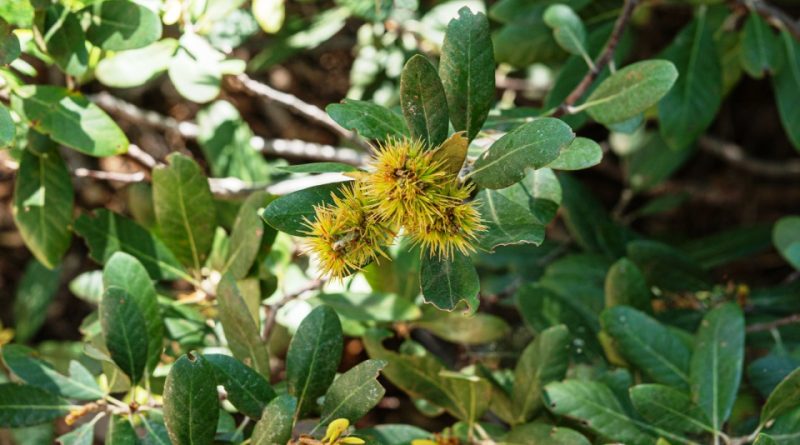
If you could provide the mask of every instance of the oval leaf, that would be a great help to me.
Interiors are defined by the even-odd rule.
[[[408,60],[402,71],[400,83],[400,98],[403,114],[410,130],[411,138],[423,140],[429,147],[436,147],[446,140],[449,128],[449,121],[447,103],[445,92],[438,74],[433,65],[423,55],[417,55]]]
[[[129,376],[133,384],[138,383],[144,373],[148,358],[148,345],[147,330],[144,317],[138,306],[131,295],[123,289],[118,287],[108,287],[105,292],[101,301],[99,312],[101,325],[106,345],[114,362],[125,374]]]
[[[370,102],[347,99],[338,104],[331,104],[326,107],[326,111],[331,118],[344,128],[356,131],[364,138],[382,140],[394,137],[403,137],[408,135],[408,130],[402,116],[395,113],[382,106]]]
[[[454,310],[461,301],[466,302],[469,312],[476,312],[479,302],[478,294],[480,289],[479,277],[476,270],[469,257],[456,251],[452,259],[446,259],[424,255],[420,268],[422,293],[425,300],[440,309],[450,311]]]
[[[162,29],[160,17],[150,9],[131,1],[123,0],[106,0],[95,4],[88,8],[92,16],[91,24],[85,33],[89,41],[105,50],[120,51],[141,48],[153,43],[161,37]]]
[[[321,419],[318,425],[326,425],[335,419],[344,418],[349,420],[352,425],[379,403],[385,393],[385,389],[378,383],[377,378],[381,370],[386,366],[386,362],[382,360],[367,360],[357,365],[336,379],[325,394],[325,398],[321,413]]]
[[[172,366],[165,383],[163,396],[164,400],[164,419],[171,441],[176,445],[209,445],[213,443],[219,415],[218,398],[214,374],[212,367],[202,356],[190,354],[179,358]]]

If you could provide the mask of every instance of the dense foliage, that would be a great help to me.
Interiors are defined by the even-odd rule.
[[[0,339],[0,443],[39,444],[316,444],[449,445],[462,443],[540,445],[797,444],[800,432],[800,217],[783,211],[756,218],[760,224],[739,227],[710,212],[688,212],[688,218],[726,221],[702,237],[643,224],[689,207],[693,195],[667,186],[704,151],[743,172],[797,187],[800,169],[790,146],[800,151],[800,23],[765,1],[507,0],[490,1],[358,0],[8,0],[0,2],[0,152],[3,178],[13,182],[13,194],[3,204],[14,227],[2,269],[17,270],[3,279]],[[770,141],[779,149],[754,153],[720,138],[725,100],[742,107],[734,92],[753,80],[778,119]],[[285,79],[304,71],[317,71],[316,81],[298,87]],[[612,212],[606,210],[608,190],[620,196]],[[342,77],[344,93],[323,103]],[[69,330],[56,334],[46,327],[64,320]],[[788,191],[780,207],[800,210]],[[318,56],[310,68],[295,61]],[[659,16],[673,18],[664,33]]]

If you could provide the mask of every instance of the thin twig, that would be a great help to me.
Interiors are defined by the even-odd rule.
[[[766,161],[753,158],[747,155],[743,148],[733,143],[720,140],[710,136],[702,136],[698,141],[698,147],[704,151],[714,155],[741,169],[757,175],[775,178],[795,177],[800,176],[800,161],[794,160],[789,160],[777,162]]]
[[[284,306],[291,301],[305,293],[310,291],[319,289],[324,285],[326,281],[322,279],[315,279],[300,289],[286,295],[280,300],[274,304],[267,307],[267,314],[262,333],[262,338],[264,341],[268,341],[276,322],[277,312]]]
[[[84,178],[89,178],[108,181],[127,183],[136,183],[144,181],[146,178],[146,174],[140,171],[131,173],[91,170],[84,168],[77,168],[72,171],[72,173],[75,177]]]
[[[158,161],[151,155],[136,145],[134,144],[129,144],[128,150],[126,154],[130,157],[141,163],[141,164],[150,169],[152,169],[161,164],[159,161]]]
[[[594,67],[590,69],[578,85],[572,91],[563,102],[555,111],[553,115],[557,117],[565,114],[569,114],[571,107],[582,97],[613,58],[615,50],[637,4],[639,0],[626,0],[619,16],[616,21],[613,29],[608,41],[598,57],[594,60]]]
[[[771,322],[758,323],[752,324],[746,327],[746,332],[750,333],[755,332],[759,332],[768,331],[787,325],[798,323],[800,323],[800,314],[794,314],[789,316],[775,320]]]

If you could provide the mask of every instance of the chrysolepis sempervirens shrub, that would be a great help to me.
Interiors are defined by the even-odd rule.
[[[800,34],[797,23],[766,2],[527,1],[465,2],[370,1],[290,2],[283,0],[15,0],[0,2],[0,141],[3,178],[13,177],[12,218],[31,259],[20,277],[14,301],[0,315],[14,320],[14,328],[0,329],[0,443],[212,444],[401,445],[772,444],[800,444],[800,342],[797,334],[800,256],[800,217],[787,215],[770,228],[740,228],[691,242],[655,240],[632,229],[631,222],[680,207],[685,197],[649,194],[688,161],[742,75],[770,79],[786,141],[800,147]],[[324,50],[334,36],[349,38],[355,49],[347,99],[321,110],[247,76]],[[243,105],[242,92],[303,115],[341,136],[344,147],[257,137],[234,104]],[[713,269],[760,251],[771,244],[795,271],[782,285],[751,289],[742,283],[714,283]],[[569,172],[598,166],[608,151],[621,160],[622,197],[613,215]],[[89,308],[79,327],[81,342],[36,336],[67,290]],[[635,47],[670,7],[689,20],[660,52]],[[751,161],[723,143],[723,157],[769,175],[792,175],[796,168]],[[198,109],[195,121],[178,122],[124,101],[138,96],[165,98],[165,105],[146,98],[141,107],[170,109],[184,118]],[[634,197],[647,202],[633,213],[625,211]],[[288,165],[283,158],[325,161]],[[178,140],[184,149],[155,150]],[[97,187],[108,181],[126,188]]]

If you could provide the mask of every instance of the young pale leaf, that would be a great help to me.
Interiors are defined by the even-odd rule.
[[[326,393],[321,412],[321,417],[319,425],[326,425],[335,419],[344,418],[354,423],[370,411],[383,397],[385,390],[377,380],[380,371],[386,366],[386,362],[382,360],[367,360],[357,365],[336,379]]]
[[[615,306],[603,312],[601,316],[601,322],[604,330],[614,339],[619,350],[628,362],[632,363],[654,381],[681,388],[688,388],[689,380],[689,367],[691,351],[681,340],[667,328],[645,314],[630,307],[624,306]]]
[[[592,381],[572,380],[552,383],[545,387],[545,403],[550,410],[557,414],[566,416],[579,421],[588,428],[608,438],[630,445],[651,445],[655,439],[638,427],[638,421],[630,416],[623,408],[608,386],[602,383]]]
[[[233,276],[228,273],[223,276],[217,288],[217,299],[219,306],[219,316],[228,344],[234,356],[265,376],[270,376],[268,345],[261,339],[257,315],[252,313],[240,293]]]
[[[281,395],[270,402],[265,409],[260,419],[255,425],[251,438],[252,445],[280,445],[285,444],[291,439],[294,422],[294,415],[297,409],[297,400],[293,397],[289,395]]]
[[[285,0],[254,0],[251,8],[253,15],[261,28],[264,32],[272,34],[277,33],[283,25],[285,17]]]
[[[403,117],[382,106],[369,102],[349,99],[345,99],[340,104],[331,104],[326,107],[326,111],[331,118],[344,128],[356,131],[363,137],[370,139],[385,140],[389,138],[406,137],[409,132],[404,121]]]
[[[49,364],[35,358],[35,351],[27,347],[20,345],[11,344],[3,347],[2,352],[3,362],[16,376],[27,384],[61,396],[67,398],[82,400],[95,400],[105,397],[104,393],[90,375],[88,380],[81,374],[86,369],[80,369],[78,365],[74,367],[77,375],[70,377],[65,376],[55,370]]]
[[[765,424],[792,409],[800,405],[800,369],[799,367],[780,382],[770,395],[761,412],[761,424]]]
[[[515,417],[515,424],[522,424],[530,420],[542,405],[542,398],[543,388],[549,383],[563,379],[569,363],[569,357],[571,337],[566,325],[558,325],[544,330],[525,348],[514,370],[514,385],[512,395],[512,400]]]
[[[106,0],[92,5],[87,8],[92,17],[91,23],[86,32],[86,36],[89,41],[105,50],[114,51],[130,50],[144,47],[156,41],[161,37],[162,31],[161,18],[149,8],[127,0]]]
[[[487,229],[479,235],[479,243],[482,249],[493,252],[496,247],[509,245],[524,244],[540,245],[544,241],[545,233],[545,227],[534,215],[526,203],[519,203],[508,196],[514,193],[513,189],[518,188],[520,184],[516,184],[501,190],[482,189],[476,197],[476,202],[480,203],[479,209],[482,222]]]
[[[124,133],[106,113],[79,93],[71,92],[64,88],[46,85],[26,85],[14,90],[11,100],[12,109],[35,130],[48,135],[57,142],[91,156],[103,157],[121,154],[127,151],[129,142]]]
[[[214,373],[212,366],[205,360],[203,356],[190,353],[179,358],[172,366],[165,383],[163,396],[164,400],[163,414],[171,442],[176,445],[209,445],[213,444],[219,415],[218,398]]]
[[[592,167],[600,163],[603,156],[603,151],[599,144],[589,138],[577,137],[568,145],[561,150],[557,158],[548,165],[549,168],[556,170],[564,170],[568,171],[575,170],[580,170]]]
[[[142,48],[120,52],[101,60],[97,66],[95,73],[98,80],[106,86],[117,88],[129,88],[143,85],[166,71],[178,46],[178,40],[167,38]],[[133,65],[136,69],[130,69]]]
[[[574,430],[537,421],[532,423],[516,426],[511,429],[505,439],[505,443],[521,445],[590,445],[591,443],[586,437]]]
[[[69,247],[72,237],[71,230],[74,192],[70,176],[65,164],[54,145],[45,136],[31,131],[29,144],[32,148],[23,151],[15,181],[13,213],[14,220],[26,245],[43,266],[54,269],[60,262],[62,257]]]
[[[251,418],[260,419],[265,406],[277,395],[264,377],[236,359],[227,355],[215,354],[208,354],[204,356],[214,369],[217,384],[225,388],[229,401],[240,411]]]
[[[114,362],[125,374],[129,376],[133,384],[138,383],[145,371],[148,359],[148,345],[147,328],[144,316],[134,298],[125,290],[119,287],[108,287],[105,292],[101,301],[99,312],[101,325],[106,345]]]
[[[466,303],[470,312],[476,312],[479,303],[478,294],[480,290],[480,284],[477,272],[469,257],[456,251],[450,260],[428,255],[423,256],[420,268],[420,276],[422,292],[425,301],[432,304],[442,310],[453,311],[462,300]]]
[[[45,321],[47,314],[47,309],[55,296],[60,284],[61,267],[49,270],[36,260],[32,258],[28,263],[18,286],[14,302],[13,309],[15,324],[15,340],[21,343],[26,342],[34,336]]]
[[[59,396],[31,386],[11,383],[1,383],[0,388],[0,425],[4,428],[14,428],[35,425],[51,421],[68,413],[71,408],[70,404]]]
[[[276,229],[294,236],[305,236],[308,229],[306,221],[315,221],[315,212],[314,207],[328,203],[332,203],[332,194],[338,194],[343,183],[339,182],[311,187],[280,197],[269,203],[266,208],[262,211],[261,216],[267,223]]]
[[[695,344],[690,366],[690,378],[692,397],[711,421],[712,428],[716,431],[720,431],[731,412],[740,385],[744,355],[744,318],[741,310],[736,304],[728,303],[712,310],[705,316],[696,335]]]
[[[0,148],[6,147],[13,141],[16,131],[15,126],[8,108],[4,105],[0,104]]]
[[[270,201],[270,197],[266,192],[260,191],[251,194],[241,206],[233,225],[227,258],[224,266],[220,272],[230,272],[237,279],[241,279],[246,276],[252,265],[261,246],[261,241],[265,231],[265,224],[259,216],[259,211]]]
[[[644,276],[637,266],[627,258],[621,258],[611,266],[606,277],[605,284],[605,306],[608,308],[623,305],[629,306],[646,313],[652,312],[651,297],[651,293]]]
[[[120,251],[128,253],[137,258],[147,270],[149,275],[154,279],[163,279],[190,278],[173,254],[156,236],[134,222],[122,216],[105,209],[98,209],[93,217],[82,215],[75,221],[75,232],[84,238],[89,248],[90,256],[96,261],[102,264],[108,261],[114,253]]]
[[[755,11],[751,11],[745,23],[742,33],[740,60],[743,69],[751,76],[755,78],[762,78],[765,73],[773,73],[778,65],[781,45],[780,41],[770,28],[769,24]]]
[[[450,118],[456,131],[466,131],[467,139],[472,140],[481,128],[491,108],[495,92],[495,65],[489,23],[485,15],[481,13],[472,13],[468,7],[463,7],[458,12],[459,16],[449,22],[442,47],[439,68],[439,75],[442,81],[447,99]]]
[[[782,256],[796,269],[800,270],[800,216],[791,216],[783,218],[776,223],[773,229],[772,235],[773,239],[773,243]]]
[[[781,50],[783,62],[772,80],[774,94],[783,127],[796,150],[800,151],[800,108],[795,105],[800,102],[800,45],[788,31],[782,31],[781,36],[782,41]]]
[[[600,83],[582,106],[595,121],[608,125],[625,121],[638,115],[657,103],[672,89],[678,77],[678,71],[673,63],[665,60],[645,60],[627,66],[619,70]]]
[[[61,4],[57,3],[51,5],[44,10],[41,22],[43,26],[40,30],[48,53],[56,64],[67,74],[73,76],[81,76],[86,72],[89,62],[89,55],[86,44],[86,37],[79,18],[75,13],[70,11]]]
[[[665,385],[655,384],[642,384],[629,389],[631,401],[638,412],[655,427],[678,433],[702,433],[708,431],[713,431],[711,425],[703,412],[689,397],[686,393]]]
[[[705,13],[701,11],[692,23],[683,29],[670,46],[663,52],[663,57],[673,62],[680,73],[675,85],[658,105],[661,134],[668,145],[674,149],[685,149],[711,124],[722,101],[722,70],[715,46],[713,34]]]
[[[462,168],[468,152],[468,141],[464,136],[464,132],[459,132],[454,134],[447,139],[436,149],[432,155],[433,160],[439,162],[443,162],[443,170],[454,176],[458,175]]]
[[[579,16],[568,5],[562,4],[556,4],[548,7],[545,11],[543,16],[543,20],[549,27],[553,29],[553,34],[558,44],[565,50],[572,54],[579,55],[586,54],[585,43],[586,45],[586,32],[583,24]]]
[[[124,252],[118,252],[113,254],[106,264],[103,271],[103,281],[105,288],[118,287],[126,291],[138,308],[144,319],[147,333],[148,351],[147,369],[152,371],[158,364],[163,350],[164,332],[164,323],[158,303],[158,296],[145,267],[134,257]]]
[[[570,127],[561,120],[553,118],[540,118],[520,126],[505,135],[495,142],[478,158],[470,175],[479,186],[491,189],[498,189],[507,187],[523,179],[527,168],[532,168],[536,169],[544,167],[558,158],[561,150],[574,140],[575,135]]]
[[[400,98],[403,114],[410,130],[411,137],[425,142],[428,147],[436,147],[446,140],[449,128],[449,120],[447,98],[436,68],[422,55],[416,55],[407,61],[402,71],[400,83]]]
[[[182,263],[199,271],[205,260],[212,243],[216,221],[214,202],[207,179],[198,164],[190,158],[176,152],[168,157],[170,165],[166,167],[159,167],[153,170],[153,196],[156,218],[159,224],[164,241],[182,262]]]
[[[341,358],[343,343],[342,327],[338,316],[334,310],[326,306],[319,306],[306,316],[301,323],[289,346],[286,359],[286,373],[289,392],[297,398],[297,414],[301,416],[314,410],[316,406],[316,400],[325,393],[333,380]]]

